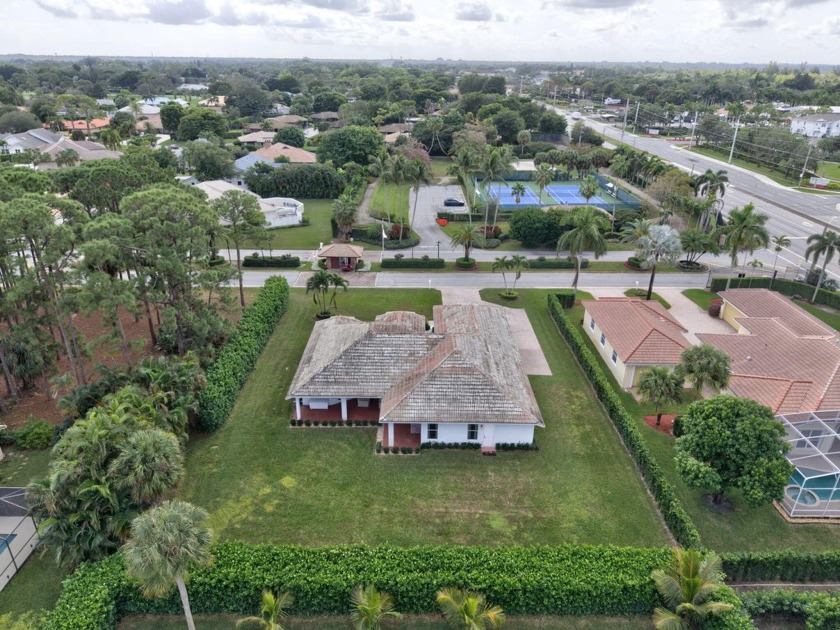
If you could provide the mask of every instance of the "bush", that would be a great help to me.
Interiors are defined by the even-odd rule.
[[[712,317],[719,318],[722,304],[722,300],[717,300],[712,300],[707,310],[708,314]]]
[[[0,428],[0,446],[9,446],[15,444],[15,432],[6,428]]]
[[[574,307],[575,301],[576,296],[574,291],[570,290],[561,290],[555,294],[556,298],[561,306],[564,310],[568,310]]]
[[[456,259],[455,264],[455,268],[463,270],[470,270],[475,268],[476,264],[476,260],[471,258],[466,259],[462,257]]]
[[[55,430],[54,426],[42,420],[30,420],[23,426],[14,431],[14,441],[16,446],[21,449],[34,450],[38,450],[48,448],[51,444]]]
[[[275,276],[267,280],[259,295],[252,305],[246,308],[232,336],[207,371],[207,384],[199,397],[199,424],[202,429],[210,431],[218,429],[226,422],[240,389],[251,372],[264,346],[287,307],[289,294],[288,282],[283,278]]]
[[[679,544],[685,547],[699,547],[701,543],[698,531],[676,496],[673,486],[668,482],[663,471],[652,455],[638,427],[624,407],[620,398],[614,390],[612,384],[603,371],[598,361],[586,345],[581,334],[567,316],[557,295],[548,295],[548,309],[560,332],[570,347],[610,419],[616,428],[624,444],[631,455],[656,502],[668,527]]]
[[[434,441],[436,442],[427,442],[421,443],[420,449],[431,449],[442,450],[446,449],[469,450],[480,450],[481,444],[477,442],[471,442],[453,443]]]
[[[493,238],[491,239],[486,239],[481,249],[494,249],[500,246],[502,242],[500,239]]]
[[[207,263],[208,267],[215,267],[220,266],[226,263],[226,260],[221,256],[216,256],[209,259]]]
[[[407,613],[436,612],[435,594],[439,588],[454,584],[479,591],[511,614],[594,615],[649,614],[660,601],[650,576],[652,570],[663,567],[672,557],[669,549],[644,549],[578,545],[515,547],[414,547],[410,548],[353,546],[311,548],[226,542],[213,546],[214,565],[192,571],[189,588],[193,613],[240,614],[252,611],[263,589],[288,591],[296,597],[291,612],[297,615],[331,614],[346,615],[350,605],[348,594],[357,583],[372,583],[393,596],[397,610]],[[162,600],[147,600],[127,577],[120,553],[99,562],[84,564],[64,582],[61,596],[43,624],[46,630],[103,630],[115,628],[117,618],[130,614],[177,614],[182,611],[176,588]]]
[[[807,630],[833,630],[840,627],[840,599],[837,595],[824,592],[797,592],[787,589],[774,589],[767,591],[755,591],[742,593],[741,598],[747,611],[753,616],[762,615],[780,614],[807,619]]]
[[[243,257],[242,267],[261,267],[284,268],[296,268],[300,266],[300,257],[285,254],[278,257],[270,256],[262,256],[257,253]]]
[[[575,259],[570,256],[558,258],[548,258],[543,256],[533,259],[529,259],[529,268],[534,269],[573,269],[575,266]],[[581,269],[586,269],[589,265],[589,260],[585,258],[581,258]]]
[[[784,550],[782,551],[756,552],[741,552],[721,554],[724,571],[730,580],[736,582],[772,582],[776,581],[795,582],[837,582],[840,578],[840,550],[813,553]]]
[[[632,256],[627,259],[627,266],[633,269],[637,269],[641,270],[644,262],[643,260],[635,256]]]
[[[445,259],[437,258],[432,259],[427,257],[414,259],[401,257],[400,253],[391,258],[383,258],[381,262],[381,269],[441,269],[445,267]]]
[[[346,185],[345,177],[332,167],[322,164],[303,164],[289,165],[277,168],[267,165],[258,165],[248,169],[245,175],[245,180],[249,189],[262,197],[284,197],[317,199],[334,199],[341,195]]]

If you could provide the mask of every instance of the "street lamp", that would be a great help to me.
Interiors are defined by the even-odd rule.
[[[437,241],[436,243],[437,249],[437,257],[439,260],[440,256],[440,247],[441,241]]]

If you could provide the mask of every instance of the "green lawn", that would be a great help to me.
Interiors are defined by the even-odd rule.
[[[581,270],[582,275],[589,273],[611,273],[644,274],[644,283],[646,284],[649,273],[643,270],[641,271],[628,268],[622,261],[597,261],[591,260],[587,268]],[[453,261],[448,261],[444,269],[388,269],[382,270],[380,263],[371,263],[370,271],[377,272],[381,271],[394,272],[437,273],[452,273],[455,269]],[[492,272],[493,261],[477,261],[477,270],[471,271],[464,271],[461,273]],[[523,269],[523,273],[544,273],[548,272],[573,273],[574,267],[567,269],[539,269],[533,268]],[[673,273],[682,272],[678,268],[660,263],[657,267],[657,273]],[[410,250],[392,250],[386,253],[386,257],[390,258],[397,253],[402,253],[407,257],[411,257]],[[463,248],[458,254],[463,255]],[[415,252],[416,257],[421,256]],[[501,252],[499,256],[505,255]]]
[[[766,176],[778,183],[785,186],[796,186],[798,182],[798,176],[786,177],[780,172],[736,157],[732,159],[732,164]],[[718,159],[728,159],[728,152],[720,151],[704,146],[699,147],[695,146],[687,150]]]
[[[507,619],[506,627],[518,630],[639,630],[651,628],[650,616],[607,617],[595,616],[584,617],[512,616]],[[348,618],[321,616],[305,618],[301,617],[290,617],[284,623],[284,627],[290,630],[350,630],[354,627]],[[142,616],[123,619],[118,626],[118,630],[182,629],[185,625],[184,618],[175,616]],[[449,627],[443,621],[441,617],[429,615],[425,616],[407,615],[400,619],[385,621],[382,626],[383,630],[443,630]],[[229,615],[213,616],[207,615],[195,615],[196,630],[231,630],[239,617]]]
[[[383,218],[389,214],[395,217],[402,216],[408,222],[409,200],[410,185],[403,184],[401,187],[391,183],[385,183],[379,180],[370,201],[369,212],[371,216]]]
[[[840,331],[840,312],[837,311],[828,307],[812,305],[798,300],[794,301],[794,303],[825,323],[837,330]]]
[[[689,289],[682,291],[682,294],[689,299],[694,302],[704,310],[708,310],[711,304],[712,300],[717,299],[718,295],[703,289]]]
[[[834,180],[840,181],[840,163],[834,162],[820,161],[818,165],[817,174],[822,177],[825,177]]]
[[[276,228],[265,231],[270,240],[264,242],[256,241],[249,241],[242,245],[244,249],[264,249],[267,256],[270,248],[277,249],[317,249],[320,243],[329,243],[332,239],[332,233],[330,223],[333,201],[326,199],[302,199],[304,206],[304,215],[310,222],[309,226],[290,228]]]
[[[438,177],[444,177],[448,175],[448,169],[454,163],[449,158],[443,157],[433,157],[431,160],[431,168],[433,176]]]
[[[748,507],[739,492],[734,491],[727,494],[735,506],[734,512],[727,514],[717,513],[705,507],[702,502],[703,492],[688,487],[677,475],[674,460],[674,439],[647,426],[641,416],[654,414],[653,407],[636,401],[631,394],[622,390],[611,380],[629,413],[635,418],[653,454],[674,486],[678,497],[698,528],[705,546],[717,551],[751,551],[783,549],[788,548],[805,551],[825,550],[836,548],[840,542],[840,529],[836,525],[822,524],[788,524],[770,504],[756,509]],[[610,379],[610,373],[585,331],[584,337]],[[666,409],[665,413],[683,413],[687,407],[689,400],[679,405]],[[571,321],[582,321],[583,307],[577,307],[570,312]]]
[[[600,413],[581,373],[547,316],[544,292],[527,291],[520,304],[527,306],[556,376],[531,378],[548,427],[536,431],[540,452],[504,452],[490,459],[474,451],[429,451],[415,457],[390,457],[374,455],[375,429],[291,429],[288,424],[292,406],[283,399],[313,324],[311,298],[295,289],[287,312],[268,344],[225,427],[212,435],[191,438],[187,450],[187,478],[179,495],[210,511],[210,523],[219,539],[315,545],[354,543],[409,545],[422,544],[556,544],[565,542],[661,545],[668,541],[650,500],[607,419]],[[353,289],[339,296],[340,312],[368,319],[387,310],[408,309],[431,315],[431,305],[439,300],[438,291]]]
[[[624,296],[633,297],[645,298],[647,294],[647,290],[642,288],[632,288],[624,292]],[[671,307],[670,303],[668,302],[658,294],[652,291],[651,295],[651,299],[657,301],[666,309],[670,309]]]

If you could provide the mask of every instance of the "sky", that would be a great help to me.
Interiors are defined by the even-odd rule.
[[[0,0],[4,12],[0,54],[298,58],[361,59],[448,59],[518,61],[718,62],[762,64],[769,62],[840,65],[840,0]]]

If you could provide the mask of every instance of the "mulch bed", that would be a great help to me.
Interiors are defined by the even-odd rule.
[[[676,414],[662,414],[661,423],[658,427],[656,424],[656,415],[649,415],[643,417],[645,423],[652,428],[665,434],[670,436],[672,435],[673,423]]]

